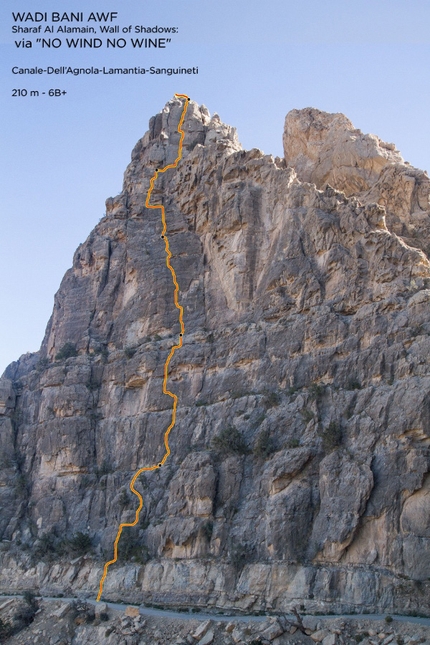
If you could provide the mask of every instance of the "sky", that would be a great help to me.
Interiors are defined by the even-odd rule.
[[[1,144],[0,278],[1,284],[0,329],[0,372],[23,353],[39,349],[62,277],[71,265],[74,251],[105,213],[105,199],[121,192],[123,174],[135,143],[143,136],[150,120],[176,92],[185,93],[237,129],[242,146],[281,156],[284,117],[290,109],[312,106],[330,112],[344,112],[356,127],[396,144],[406,161],[424,170],[430,170],[430,81],[430,3],[426,0],[262,0],[164,0],[158,3],[140,0],[43,1],[3,0],[0,10],[1,82],[0,104]],[[106,48],[106,34],[12,34],[12,26],[73,26],[109,24],[86,21],[90,12],[118,12],[118,18],[111,23],[125,29],[137,26],[178,27],[165,49],[135,49],[130,40],[145,35],[120,32],[109,37],[125,39],[126,47]],[[49,67],[199,67],[197,76],[14,75],[11,68]],[[102,48],[67,48],[66,38],[102,38]],[[36,12],[48,12],[48,22],[15,22],[11,12]],[[52,22],[51,13],[77,13],[83,11],[85,22]],[[61,47],[42,48],[36,38],[61,38]],[[15,46],[23,39],[33,42],[32,48]],[[27,96],[12,96],[14,90],[27,89]],[[60,96],[49,96],[49,89],[68,92]]]

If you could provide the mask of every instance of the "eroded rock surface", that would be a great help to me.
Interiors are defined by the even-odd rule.
[[[4,632],[11,634],[6,642],[10,645],[29,645],[47,643],[51,645],[261,645],[312,645],[317,642],[326,645],[355,645],[358,641],[368,645],[387,645],[401,643],[405,645],[430,644],[430,628],[427,621],[421,621],[417,624],[406,618],[397,619],[387,616],[385,621],[377,617],[338,618],[307,615],[284,615],[260,617],[246,616],[223,617],[215,614],[210,618],[184,613],[140,611],[137,606],[129,606],[124,609],[104,603],[96,607],[82,599],[70,600],[37,599],[30,605],[21,599],[10,599],[0,604],[0,618]],[[25,626],[24,616],[32,617],[31,622]]]
[[[377,136],[370,134],[364,134],[359,130],[341,113],[331,114],[312,108],[307,108],[302,110],[293,110],[286,116],[283,141],[285,159],[289,167],[294,168],[300,180],[315,183],[319,189],[328,183],[349,195],[356,194],[371,187],[378,179],[385,166],[403,162],[403,158],[393,144],[384,142]]]
[[[309,611],[428,611],[430,564],[429,426],[430,412],[430,266],[427,256],[429,178],[404,162],[394,147],[359,131],[342,115],[328,115],[312,109],[291,112],[286,121],[285,160],[241,148],[234,130],[191,100],[185,121],[184,155],[177,168],[158,177],[151,201],[163,202],[186,328],[183,348],[176,352],[170,367],[169,386],[179,397],[177,421],[170,439],[172,455],[159,471],[143,474],[137,482],[145,501],[138,527],[125,530],[120,543],[120,562],[111,568],[105,586],[106,598],[169,604],[285,610],[299,602]],[[107,213],[77,252],[56,296],[54,309],[40,352],[22,357],[7,368],[0,387],[0,471],[1,589],[37,588],[47,593],[96,592],[105,558],[110,559],[118,523],[133,520],[136,503],[127,486],[136,468],[158,462],[164,453],[163,437],[171,416],[171,399],[162,394],[163,364],[179,332],[170,273],[166,269],[159,211],[144,207],[153,170],[176,159],[181,100],[171,99],[133,150],[121,194],[106,201]]]

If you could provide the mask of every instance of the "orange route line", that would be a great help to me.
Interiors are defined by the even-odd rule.
[[[178,154],[174,162],[162,168],[157,168],[150,181],[150,185],[147,195],[145,205],[147,209],[161,209],[162,229],[161,236],[165,243],[166,265],[171,273],[174,286],[174,303],[179,312],[180,333],[178,343],[172,347],[166,360],[164,367],[163,393],[173,398],[173,404],[171,421],[164,435],[165,453],[161,461],[150,466],[143,467],[136,471],[129,485],[131,492],[138,497],[139,503],[133,522],[120,523],[113,547],[114,555],[113,559],[105,563],[96,601],[100,601],[109,566],[115,563],[118,558],[118,544],[124,528],[136,526],[143,506],[143,498],[139,491],[135,489],[135,484],[140,475],[144,472],[157,470],[164,464],[171,453],[169,445],[169,435],[176,422],[176,415],[178,396],[167,389],[168,369],[176,350],[182,348],[185,329],[183,318],[183,308],[178,302],[179,287],[175,271],[170,262],[172,256],[167,235],[167,229],[164,204],[149,204],[157,176],[171,169],[175,169],[182,157],[183,142],[185,134],[182,128],[190,99],[186,94],[175,94],[175,97],[184,99],[183,109],[177,130],[180,135],[178,147]]]

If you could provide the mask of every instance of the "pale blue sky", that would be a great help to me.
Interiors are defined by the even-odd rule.
[[[144,0],[68,2],[3,0],[1,11],[1,115],[2,133],[0,269],[1,291],[0,324],[0,371],[24,352],[38,350],[53,306],[53,297],[79,243],[83,242],[104,212],[104,199],[119,192],[132,148],[146,130],[149,118],[160,110],[175,92],[185,93],[238,129],[239,139],[246,148],[259,147],[265,152],[281,156],[283,120],[289,109],[312,106],[328,111],[345,113],[357,127],[396,144],[407,161],[423,169],[430,169],[429,138],[430,3],[426,0],[260,0],[163,0],[157,3]],[[12,11],[118,11],[118,25],[178,26],[179,33],[164,51],[138,50],[59,50],[16,49],[11,31]],[[26,66],[199,66],[198,77],[128,77],[12,76],[11,66]],[[69,92],[64,98],[11,98],[12,88],[47,90],[58,87]]]

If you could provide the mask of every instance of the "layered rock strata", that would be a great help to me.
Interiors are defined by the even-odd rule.
[[[308,109],[290,112],[285,121],[285,160],[240,147],[235,130],[191,101],[184,124],[185,136],[182,162],[157,179],[152,199],[165,205],[169,240],[185,313],[184,345],[172,361],[168,387],[179,396],[177,422],[171,437],[172,457],[160,471],[143,475],[138,484],[145,501],[139,526],[123,535],[121,562],[111,568],[105,585],[105,597],[167,604],[282,611],[300,603],[308,611],[428,611],[430,567],[430,372],[429,178],[403,161],[395,147],[354,129],[346,117]],[[97,591],[104,559],[110,559],[118,524],[134,518],[135,500],[127,490],[132,473],[143,465],[154,463],[164,454],[163,435],[170,419],[170,398],[162,394],[163,365],[179,331],[170,273],[166,269],[159,213],[144,206],[153,170],[176,159],[181,101],[173,98],[150,122],[148,131],[134,148],[121,195],[106,201],[106,215],[75,253],[73,266],[63,278],[40,352],[22,357],[8,367],[0,384],[0,482],[2,554],[1,590],[33,587],[48,592]]]

